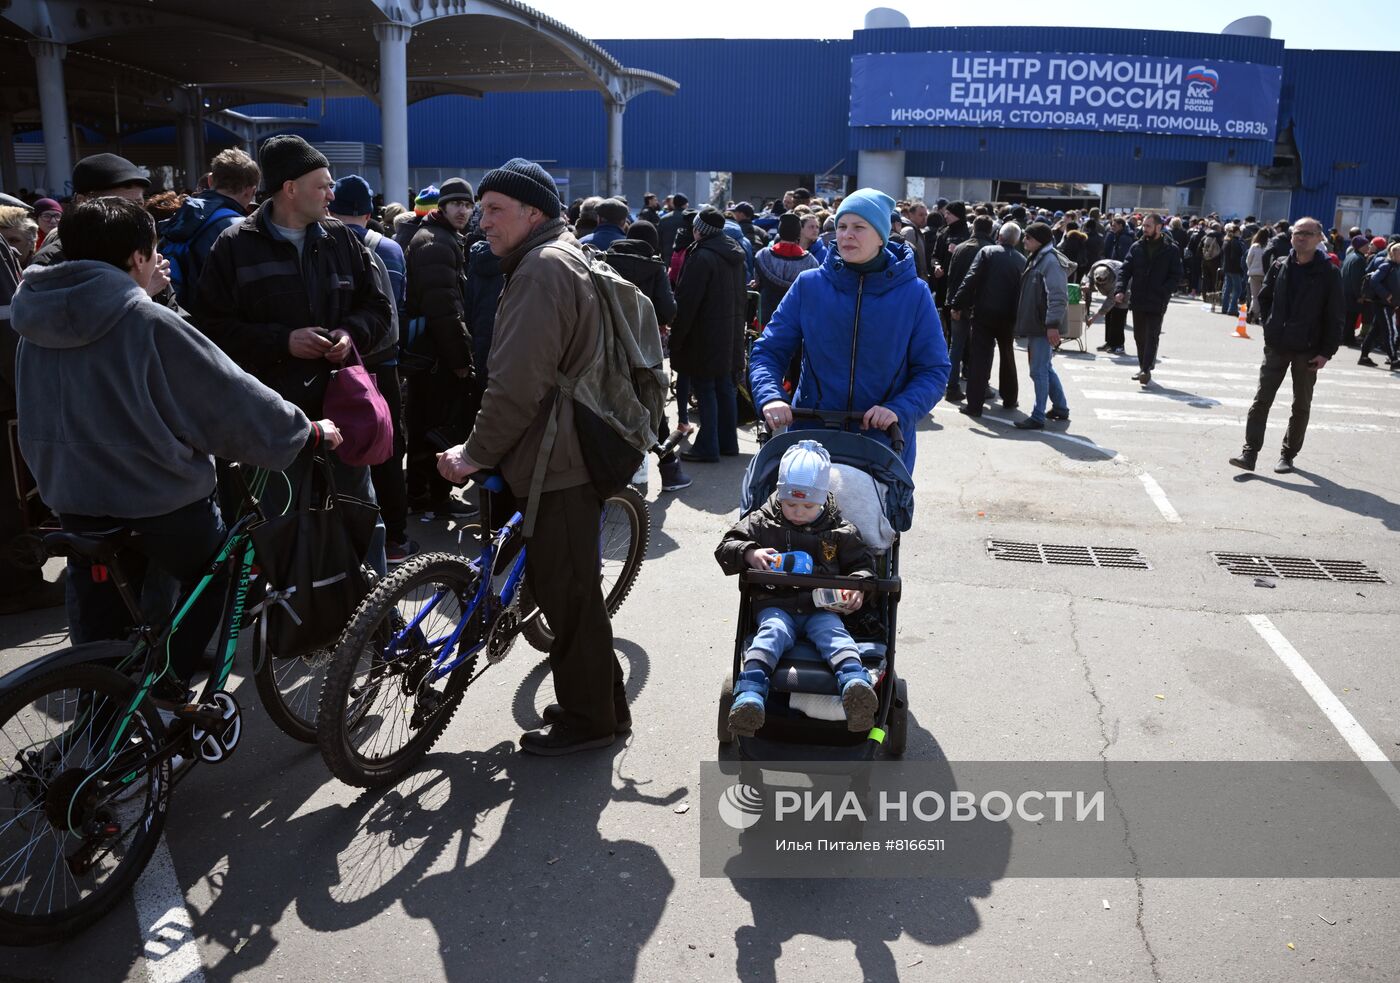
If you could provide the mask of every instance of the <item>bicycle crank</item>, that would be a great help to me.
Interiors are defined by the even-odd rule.
[[[191,740],[201,760],[210,763],[220,763],[226,760],[236,748],[241,738],[241,711],[235,698],[228,692],[220,690],[215,692],[209,702],[202,704],[197,719],[202,723],[191,731]]]

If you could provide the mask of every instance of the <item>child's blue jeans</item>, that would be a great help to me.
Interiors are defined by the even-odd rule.
[[[845,627],[839,614],[824,609],[805,614],[789,612],[777,607],[766,607],[757,612],[758,628],[745,658],[763,661],[771,673],[784,653],[788,651],[799,637],[805,636],[834,669],[845,657],[860,657],[855,642]]]

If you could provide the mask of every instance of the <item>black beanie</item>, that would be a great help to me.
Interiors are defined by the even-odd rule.
[[[658,230],[653,223],[645,220],[638,220],[630,225],[627,231],[628,238],[645,242],[651,247],[653,255],[660,255]]]
[[[562,207],[554,180],[539,164],[520,158],[513,158],[498,168],[488,172],[478,184],[478,195],[483,196],[489,192],[494,191],[540,210],[551,219],[560,217]]]
[[[699,222],[703,223],[715,230],[722,231],[725,226],[725,218],[722,212],[712,206],[707,205],[699,211],[697,218]]]
[[[295,180],[308,173],[319,168],[329,168],[329,162],[324,156],[301,137],[294,134],[272,136],[262,144],[259,162],[263,180],[263,190],[271,195],[279,192],[286,181]]]
[[[966,218],[966,206],[964,202],[958,201],[954,201],[949,203],[945,206],[947,211],[955,216],[957,219],[962,220]]]
[[[452,201],[464,201],[470,204],[474,203],[471,185],[465,179],[458,177],[453,177],[440,184],[438,202],[439,206]]]
[[[1047,223],[1041,222],[1034,222],[1027,227],[1024,234],[1028,237],[1036,239],[1043,246],[1053,242],[1053,232],[1051,228]]]
[[[802,218],[794,212],[785,212],[779,217],[777,229],[779,239],[788,242],[799,242],[802,224]]]

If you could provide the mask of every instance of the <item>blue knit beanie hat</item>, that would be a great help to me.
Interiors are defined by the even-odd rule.
[[[863,188],[847,196],[842,202],[836,213],[835,218],[838,223],[843,214],[853,213],[859,216],[874,228],[883,241],[887,241],[891,228],[891,217],[896,203],[893,198],[877,190],[870,188]]]
[[[790,447],[784,454],[780,462],[777,492],[779,499],[796,502],[824,504],[829,490],[831,460],[828,451],[815,440],[803,440]]]
[[[334,198],[329,207],[330,214],[348,216],[361,216],[373,212],[371,187],[363,177],[356,175],[349,175],[338,180],[334,189]]]

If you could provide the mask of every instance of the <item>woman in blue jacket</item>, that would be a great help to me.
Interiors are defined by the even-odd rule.
[[[798,275],[751,352],[750,368],[751,390],[771,429],[792,424],[792,413],[781,385],[786,369],[800,344],[802,352],[801,372],[791,405],[831,411],[863,413],[862,429],[878,431],[877,438],[889,442],[882,430],[897,421],[905,439],[904,463],[913,473],[916,426],[944,393],[951,368],[942,329],[927,284],[918,278],[911,250],[899,239],[888,241],[894,199],[873,189],[862,189],[845,198],[836,216],[836,240],[822,267]]]

